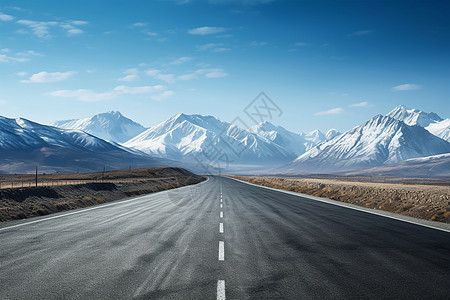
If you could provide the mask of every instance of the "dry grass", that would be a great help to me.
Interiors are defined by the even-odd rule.
[[[360,182],[353,182],[335,179],[293,178],[265,177],[230,176],[231,177],[250,182],[255,184],[327,198],[343,202],[350,203],[369,208],[378,209],[423,219],[436,221],[450,223],[450,186],[400,184],[386,183]]]
[[[118,181],[113,183],[93,183],[70,185],[65,185],[50,187],[40,187],[5,189],[0,189],[0,222],[27,218],[36,216],[40,216],[62,211],[90,206],[138,195],[148,194],[154,192],[171,189],[187,185],[198,183],[206,179],[205,178],[191,173],[183,169],[171,168],[148,168],[144,169],[137,169],[134,173],[134,180],[130,181],[122,182],[120,176],[120,171],[110,175]],[[85,176],[96,176],[94,172],[90,174],[78,174]],[[130,176],[128,169],[125,175]],[[63,173],[57,176],[64,176]]]

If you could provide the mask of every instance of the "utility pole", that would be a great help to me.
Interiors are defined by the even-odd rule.
[[[35,185],[37,188],[38,184],[38,169],[36,165],[35,178]]]

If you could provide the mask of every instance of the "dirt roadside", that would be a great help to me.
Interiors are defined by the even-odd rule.
[[[129,197],[157,192],[194,184],[204,181],[206,178],[189,172],[183,169],[173,168],[145,168],[127,171],[127,175],[124,182],[120,182],[121,173],[108,174],[111,180],[113,178],[119,182],[95,182],[83,184],[52,186],[18,188],[10,189],[0,189],[0,222],[22,219],[90,206],[122,199]],[[79,177],[88,178],[92,174],[85,174],[76,176]]]

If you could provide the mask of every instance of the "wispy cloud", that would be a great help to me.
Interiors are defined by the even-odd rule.
[[[343,108],[333,108],[325,111],[317,112],[316,111],[315,115],[328,115],[341,114],[343,112]]]
[[[57,82],[61,81],[66,80],[76,73],[77,72],[72,71],[64,72],[47,72],[43,71],[32,75],[28,80],[23,80],[20,82],[27,83],[46,83]]]
[[[207,51],[207,50],[218,53],[221,52],[229,51],[230,49],[231,48],[222,47],[225,45],[222,43],[207,43],[209,44],[200,45],[196,47],[198,51]]]
[[[175,65],[180,65],[186,62],[191,61],[194,59],[191,57],[181,57],[171,62],[170,64]]]
[[[89,102],[101,101],[108,100],[114,98],[117,94],[113,92],[97,93],[89,89],[79,89],[77,90],[60,90],[54,91],[49,93],[51,96],[75,99],[80,101]]]
[[[157,101],[161,101],[171,97],[175,94],[174,92],[169,90],[170,91],[165,91],[162,93],[155,95],[151,96],[150,98]]]
[[[11,56],[4,54],[0,54],[0,63],[4,63],[21,62],[25,62],[30,60],[29,58],[23,57],[17,57]]]
[[[188,33],[194,35],[207,35],[220,33],[226,31],[226,28],[222,27],[217,27],[203,26],[205,27],[200,27],[188,30]]]
[[[368,102],[364,101],[363,102],[355,103],[348,106],[351,107],[367,107],[371,105]]]
[[[188,80],[197,79],[201,76],[205,76],[207,78],[218,78],[228,76],[228,75],[224,70],[219,68],[214,68],[216,69],[199,69],[191,73],[185,74],[178,77],[178,79],[183,80]]]
[[[264,46],[268,44],[268,42],[262,42],[254,41],[249,45],[257,47]]]
[[[118,79],[120,81],[130,82],[135,81],[139,79],[139,76],[134,74],[129,74],[131,75],[127,75]]]
[[[79,20],[77,21],[66,21],[62,22],[50,21],[46,21],[42,22],[40,21],[26,20],[22,19],[17,21],[18,24],[28,27],[34,35],[40,38],[48,39],[51,38],[50,32],[50,28],[59,27],[66,31],[67,35],[72,36],[81,34],[85,32],[75,26],[80,26],[88,24],[88,22]],[[22,29],[17,31],[19,33],[26,33],[28,32]]]
[[[373,33],[373,31],[371,30],[359,30],[361,31],[356,31],[348,35],[351,36],[362,36],[367,35]]]
[[[111,91],[100,93],[95,92],[89,89],[65,90],[56,90],[48,94],[55,97],[70,98],[81,101],[88,102],[92,102],[109,100],[114,98],[123,94],[135,95],[142,94],[151,94],[160,93],[164,91],[166,87],[162,85],[146,86],[130,87],[130,86],[121,85],[117,86]],[[166,99],[168,96],[166,94]]]
[[[114,92],[122,93],[123,94],[144,94],[158,92],[162,91],[166,89],[166,87],[162,85],[148,86],[131,87],[122,85],[114,88]]]
[[[3,21],[11,21],[15,18],[14,17],[10,15],[4,14],[1,12],[0,13],[0,20]]]
[[[144,22],[137,22],[133,24],[132,23],[131,27],[135,27],[140,28],[148,26],[148,23]]]
[[[139,74],[139,70],[136,68],[131,68],[126,70],[122,73],[127,75],[129,74],[131,75],[135,75]]]
[[[404,84],[396,86],[395,86],[391,88],[391,90],[396,91],[416,90],[421,88],[421,86],[416,84]]]

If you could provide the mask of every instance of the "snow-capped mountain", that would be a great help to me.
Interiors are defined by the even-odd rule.
[[[431,113],[424,112],[420,110],[416,109],[411,109],[406,107],[402,105],[399,105],[387,114],[387,116],[391,117],[398,120],[402,121],[408,125],[412,126],[417,125],[424,127],[426,127],[433,123],[442,121],[442,118],[435,113],[431,112]]]
[[[396,119],[400,120],[404,122],[408,125],[418,125],[423,127],[433,134],[449,142],[450,142],[450,119],[443,119],[435,113],[431,112],[430,113],[426,112],[416,109],[410,109],[400,105],[393,109],[388,115]]]
[[[446,119],[439,122],[430,123],[427,127],[425,127],[429,132],[449,142],[450,142],[450,119]]]
[[[329,130],[328,130],[326,134],[325,133],[326,140],[330,140],[341,134],[339,131],[333,128]]]
[[[159,159],[154,159],[146,155],[139,155],[118,147],[108,142],[79,130],[63,129],[40,124],[21,118],[13,119],[0,117],[0,172],[27,172],[33,170],[36,165],[42,170],[51,171],[74,171],[78,169],[82,171],[99,171],[106,165],[110,168],[126,168],[130,165],[139,166],[164,165],[165,162]]]
[[[436,137],[420,126],[410,126],[399,120],[386,116],[378,115],[366,122],[328,141],[322,143],[303,154],[286,166],[281,169],[285,172],[292,173],[331,173],[368,168],[376,166],[398,163],[407,159],[440,154],[450,152],[450,143]]]
[[[305,152],[309,143],[302,135],[289,131],[284,128],[280,126],[276,126],[269,122],[267,121],[261,123],[250,128],[249,131],[262,137],[280,146],[298,156]]]
[[[249,131],[258,135],[297,155],[297,156],[302,154],[313,147],[322,142],[330,139],[340,134],[336,129],[330,129],[325,136],[320,130],[315,130],[311,132],[298,134],[285,129],[283,127],[274,125],[267,121],[261,123],[250,128]]]
[[[138,136],[123,144],[124,146],[137,149],[153,156],[211,165],[223,168],[233,165],[235,169],[238,166],[252,166],[257,167],[285,163],[297,156],[277,144],[255,134],[239,128],[234,125],[221,121],[212,116],[178,114],[167,120],[147,130]]]
[[[83,119],[78,119],[58,121],[54,122],[50,125],[66,129],[77,129],[93,135],[105,140],[121,143],[125,142],[145,131],[147,129],[139,124],[124,116],[119,111],[109,111],[111,112],[102,113]]]

